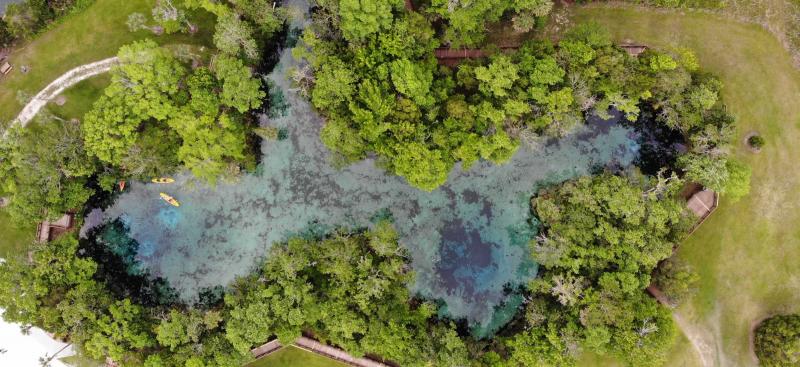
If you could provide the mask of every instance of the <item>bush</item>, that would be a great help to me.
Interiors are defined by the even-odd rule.
[[[748,138],[748,144],[752,147],[756,149],[760,149],[765,146],[766,141],[765,140],[762,136],[758,135],[754,135]]]
[[[755,351],[762,366],[771,367],[794,366],[800,365],[800,315],[794,314],[775,316],[764,321],[757,327],[755,338]]]
[[[8,25],[4,19],[0,18],[0,48],[4,48],[9,47],[14,40],[14,37],[9,30]]]
[[[654,280],[656,285],[669,299],[673,306],[677,306],[687,300],[697,292],[696,286],[700,276],[687,264],[683,261],[675,257],[671,257],[660,264],[654,274]]]

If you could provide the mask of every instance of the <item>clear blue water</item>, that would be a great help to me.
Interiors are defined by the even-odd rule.
[[[403,244],[408,251],[416,279],[410,289],[422,296],[443,301],[442,314],[467,319],[472,326],[488,327],[504,323],[494,317],[496,308],[510,298],[512,307],[520,301],[503,290],[521,285],[536,275],[536,264],[530,260],[527,244],[537,230],[537,224],[530,214],[529,200],[539,187],[583,175],[605,165],[628,166],[637,155],[638,147],[630,130],[612,123],[593,122],[558,142],[520,149],[506,165],[479,162],[465,172],[458,166],[450,174],[446,185],[430,193],[414,189],[402,179],[376,167],[374,161],[366,160],[338,170],[330,164],[331,154],[317,137],[323,121],[302,98],[290,91],[287,70],[298,63],[289,52],[283,52],[280,63],[268,77],[284,95],[289,107],[284,115],[270,119],[269,125],[287,129],[288,139],[263,143],[263,163],[256,174],[246,174],[237,182],[211,188],[193,181],[189,175],[179,175],[174,185],[133,183],[102,216],[105,221],[121,218],[130,230],[130,236],[140,243],[137,258],[153,275],[166,278],[184,300],[193,301],[204,288],[228,284],[236,277],[249,273],[271,245],[295,235],[340,227],[356,228],[370,225],[376,217],[390,212]],[[173,208],[159,198],[159,192],[167,192],[182,202],[181,208]],[[514,313],[507,310],[497,316],[506,319]]]

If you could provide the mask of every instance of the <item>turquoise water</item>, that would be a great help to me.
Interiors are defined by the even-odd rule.
[[[514,295],[506,290],[520,286],[536,274],[536,264],[530,260],[527,244],[537,230],[529,208],[530,196],[542,185],[560,182],[606,166],[628,166],[635,157],[638,149],[631,131],[611,123],[593,122],[558,142],[523,148],[506,164],[500,166],[481,161],[466,171],[457,166],[450,174],[446,185],[430,193],[414,189],[402,179],[377,168],[373,160],[366,160],[338,170],[330,164],[331,155],[317,137],[323,122],[306,101],[292,92],[286,76],[288,69],[297,64],[289,52],[283,52],[280,63],[268,77],[284,96],[288,107],[283,115],[270,118],[268,124],[287,131],[287,139],[267,142],[262,145],[263,161],[257,173],[244,175],[238,182],[210,188],[192,181],[190,175],[179,175],[173,185],[132,184],[103,215],[105,222],[119,217],[129,228],[130,236],[140,244],[137,259],[155,276],[165,277],[185,301],[193,301],[204,288],[229,284],[234,278],[250,272],[272,244],[294,235],[340,227],[356,228],[370,225],[377,216],[390,214],[401,236],[401,243],[407,249],[417,279],[410,289],[423,296],[443,301],[442,313],[457,318],[465,318],[474,326],[503,324],[493,317],[496,308]],[[181,207],[173,208],[159,198],[159,192],[166,192],[181,201]],[[512,298],[511,306],[519,304],[520,299]]]

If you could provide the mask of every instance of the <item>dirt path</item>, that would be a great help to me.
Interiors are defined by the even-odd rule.
[[[13,122],[26,126],[45,105],[52,99],[60,94],[68,88],[86,79],[109,71],[118,61],[117,57],[109,58],[77,67],[67,72],[51,83],[30,100]]]
[[[719,366],[721,361],[717,358],[718,352],[718,347],[715,336],[710,331],[697,326],[690,322],[680,313],[673,308],[672,313],[676,325],[691,343],[704,367],[712,367]],[[666,296],[657,288],[651,284],[646,290],[662,304],[667,307],[672,308]]]

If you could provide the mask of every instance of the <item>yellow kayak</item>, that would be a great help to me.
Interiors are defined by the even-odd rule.
[[[172,178],[167,178],[163,177],[161,178],[153,178],[152,181],[153,183],[168,184],[175,182],[176,181]]]
[[[181,205],[180,204],[176,199],[169,195],[165,193],[160,193],[161,198],[168,203],[176,207],[178,207]]]

